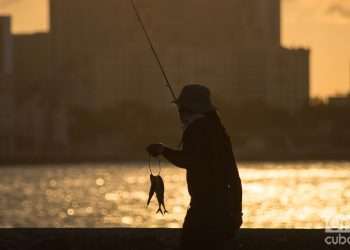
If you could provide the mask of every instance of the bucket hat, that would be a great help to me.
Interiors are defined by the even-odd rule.
[[[185,85],[180,93],[179,97],[174,101],[172,102],[179,106],[183,107],[195,113],[204,113],[216,110],[215,106],[212,104],[210,96],[210,91],[207,87],[200,84],[187,84],[189,85]]]

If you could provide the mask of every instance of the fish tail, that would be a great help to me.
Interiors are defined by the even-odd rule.
[[[159,208],[156,213],[158,214],[160,212],[163,216],[164,214],[161,208]]]
[[[164,213],[168,213],[167,209],[165,208],[164,201],[162,204],[164,211]]]
[[[151,189],[149,193],[149,196],[147,202],[147,207],[148,207],[152,198],[154,194],[154,191]]]

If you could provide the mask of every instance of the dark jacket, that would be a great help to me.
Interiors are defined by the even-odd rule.
[[[241,182],[235,160],[230,139],[221,123],[220,119],[215,112],[210,112],[203,117],[196,120],[187,127],[183,134],[183,143],[182,150],[174,150],[169,148],[165,148],[163,156],[176,166],[187,169],[186,175],[189,193],[191,197],[191,201],[190,206],[194,213],[202,213],[208,222],[212,217],[215,222],[224,221],[234,223],[240,226],[242,222],[242,191]]]

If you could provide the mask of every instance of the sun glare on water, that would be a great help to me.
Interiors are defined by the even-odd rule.
[[[157,206],[155,196],[147,209],[146,205],[149,188],[149,178],[146,167],[141,164],[137,166],[99,165],[73,166],[30,167],[2,168],[0,178],[0,227],[172,227],[181,227],[189,201],[185,179],[185,171],[168,165],[161,171],[165,182],[165,204],[169,213],[164,216],[156,214]],[[244,222],[243,227],[254,228],[323,228],[327,219],[333,216],[343,214],[350,210],[350,206],[347,202],[350,198],[350,183],[347,179],[350,175],[350,163],[286,163],[282,164],[266,163],[264,164],[239,164],[243,187],[243,202]]]

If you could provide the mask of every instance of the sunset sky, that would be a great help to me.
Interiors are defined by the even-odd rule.
[[[350,0],[282,0],[282,43],[287,47],[305,47],[311,49],[311,95],[314,96],[326,97],[330,95],[345,93],[350,91],[350,6]],[[13,17],[13,31],[16,33],[46,31],[48,30],[48,0],[0,0],[0,14],[11,14]]]

